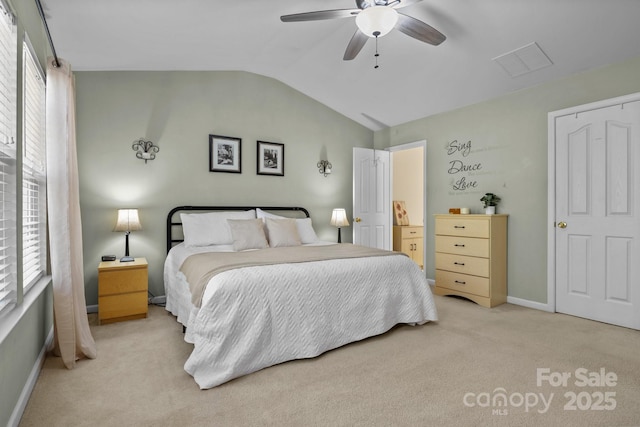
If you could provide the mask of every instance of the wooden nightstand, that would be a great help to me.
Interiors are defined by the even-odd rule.
[[[148,265],[145,258],[137,258],[132,262],[125,262],[115,261],[101,262],[98,267],[98,318],[99,324],[103,324],[147,317],[148,309]]]
[[[423,269],[423,259],[424,255],[423,246],[423,226],[393,226],[393,250],[396,251],[403,252],[406,254]]]

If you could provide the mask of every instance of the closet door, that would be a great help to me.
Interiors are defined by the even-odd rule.
[[[555,254],[556,311],[613,324],[640,329],[640,213],[640,101],[636,101],[557,117],[555,123]]]

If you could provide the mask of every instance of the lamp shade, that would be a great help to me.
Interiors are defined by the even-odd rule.
[[[395,26],[398,20],[398,14],[396,10],[387,6],[370,6],[361,11],[356,17],[356,24],[362,33],[370,37],[383,36],[390,32]]]
[[[113,231],[123,231],[128,232],[141,230],[142,228],[141,224],[139,220],[138,209],[118,209],[118,216],[116,225]]]
[[[334,209],[332,213],[332,217],[330,223],[333,226],[338,227],[342,227],[349,226],[349,223],[347,218],[345,209],[337,208],[338,209]]]

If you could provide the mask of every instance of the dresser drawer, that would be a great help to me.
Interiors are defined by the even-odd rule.
[[[478,276],[489,277],[489,258],[484,258],[474,257],[436,252],[435,257],[435,268],[438,269]]]
[[[480,257],[489,257],[489,239],[463,237],[445,236],[437,235],[435,239],[435,251],[439,252]]]
[[[454,215],[450,218],[440,218],[436,221],[435,230],[435,235],[446,235],[471,237],[488,238],[490,234],[490,221],[484,218],[476,219],[465,218],[462,216]]]
[[[490,297],[490,287],[488,278],[469,275],[440,270],[436,270],[435,287],[444,288],[485,297]]]
[[[147,267],[145,267],[103,271],[99,271],[99,296],[118,294],[127,292],[142,291],[146,294],[148,285],[148,278]]]

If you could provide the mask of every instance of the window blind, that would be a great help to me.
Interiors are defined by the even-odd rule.
[[[23,250],[23,287],[25,292],[45,273],[46,263],[46,198],[45,141],[45,87],[43,75],[26,41],[23,46],[24,70],[24,107],[23,118],[24,122],[23,143]]]
[[[17,262],[16,247],[16,159],[15,140],[16,106],[16,75],[17,71],[16,54],[16,29],[13,16],[5,6],[5,2],[0,2],[0,192],[0,314],[7,311],[16,302],[17,288],[17,281],[16,266]]]

